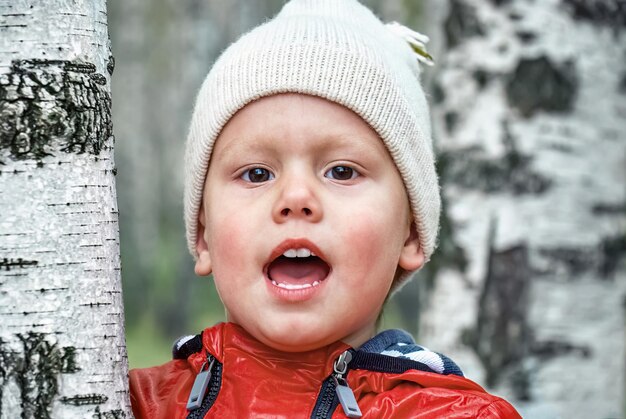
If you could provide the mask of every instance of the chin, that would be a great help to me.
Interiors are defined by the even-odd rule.
[[[304,327],[300,324],[292,324],[290,325],[278,325],[272,328],[263,328],[259,335],[253,334],[256,338],[266,345],[283,352],[303,352],[313,350],[330,344],[336,341],[331,337],[323,338],[324,334],[309,324]]]

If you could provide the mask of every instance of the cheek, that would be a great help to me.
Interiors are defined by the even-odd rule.
[[[236,278],[242,278],[241,261],[244,257],[241,236],[243,228],[238,224],[227,217],[220,220],[213,220],[207,227],[207,243],[210,256],[211,254],[213,280],[220,299],[227,309],[230,308],[227,312],[237,311],[236,307],[239,282],[231,279]],[[229,315],[229,321],[234,321]]]
[[[243,257],[248,239],[245,233],[246,228],[235,215],[231,215],[217,218],[210,216],[205,235],[209,252],[212,258],[214,275],[219,276],[223,269],[232,268],[238,266],[237,261]]]
[[[351,247],[351,253],[355,256],[355,260],[364,269],[375,270],[377,275],[394,275],[399,262],[400,254],[409,231],[409,203],[399,179],[397,182],[384,183],[384,187],[367,196],[358,206],[352,205],[350,214],[345,219],[346,226],[344,242]]]
[[[400,218],[396,219],[395,214],[388,214],[390,217],[381,217],[374,212],[369,211],[352,217],[349,228],[345,230],[346,235],[345,243],[349,243],[350,251],[354,256],[355,265],[364,270],[375,270],[377,274],[385,275],[389,272],[395,272],[404,240],[402,236]],[[382,207],[379,211],[386,211]]]

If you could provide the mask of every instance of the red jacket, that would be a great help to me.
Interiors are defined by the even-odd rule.
[[[346,417],[337,399],[333,377],[335,360],[350,347],[341,342],[305,353],[282,353],[263,345],[238,326],[231,323],[224,323],[205,330],[193,351],[186,359],[176,359],[158,367],[131,370],[130,375],[131,403],[136,418],[234,418],[267,417],[277,418]],[[363,353],[351,350],[354,357],[349,364],[346,380],[353,392],[364,418],[521,418],[514,408],[504,400],[489,394],[477,384],[463,377],[439,374],[406,368],[402,360],[384,355]],[[186,407],[194,381],[201,370],[205,370],[212,357],[216,358],[212,367],[212,377],[201,407],[190,414]]]

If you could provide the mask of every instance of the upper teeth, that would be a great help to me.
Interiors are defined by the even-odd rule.
[[[288,258],[294,258],[298,257],[302,258],[306,257],[315,256],[315,254],[308,249],[304,248],[301,248],[297,249],[290,249],[284,252],[283,255],[284,256]]]

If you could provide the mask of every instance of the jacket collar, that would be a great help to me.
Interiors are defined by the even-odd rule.
[[[203,348],[216,358],[220,363],[243,362],[249,359],[255,359],[272,365],[272,368],[293,370],[295,368],[318,372],[320,378],[325,378],[333,372],[333,363],[341,354],[351,347],[343,342],[336,342],[327,346],[310,351],[293,353],[278,351],[262,343],[248,333],[239,325],[232,323],[219,323],[214,326],[206,329],[202,333]],[[192,360],[192,364],[199,370],[207,353],[199,354],[198,360]]]

